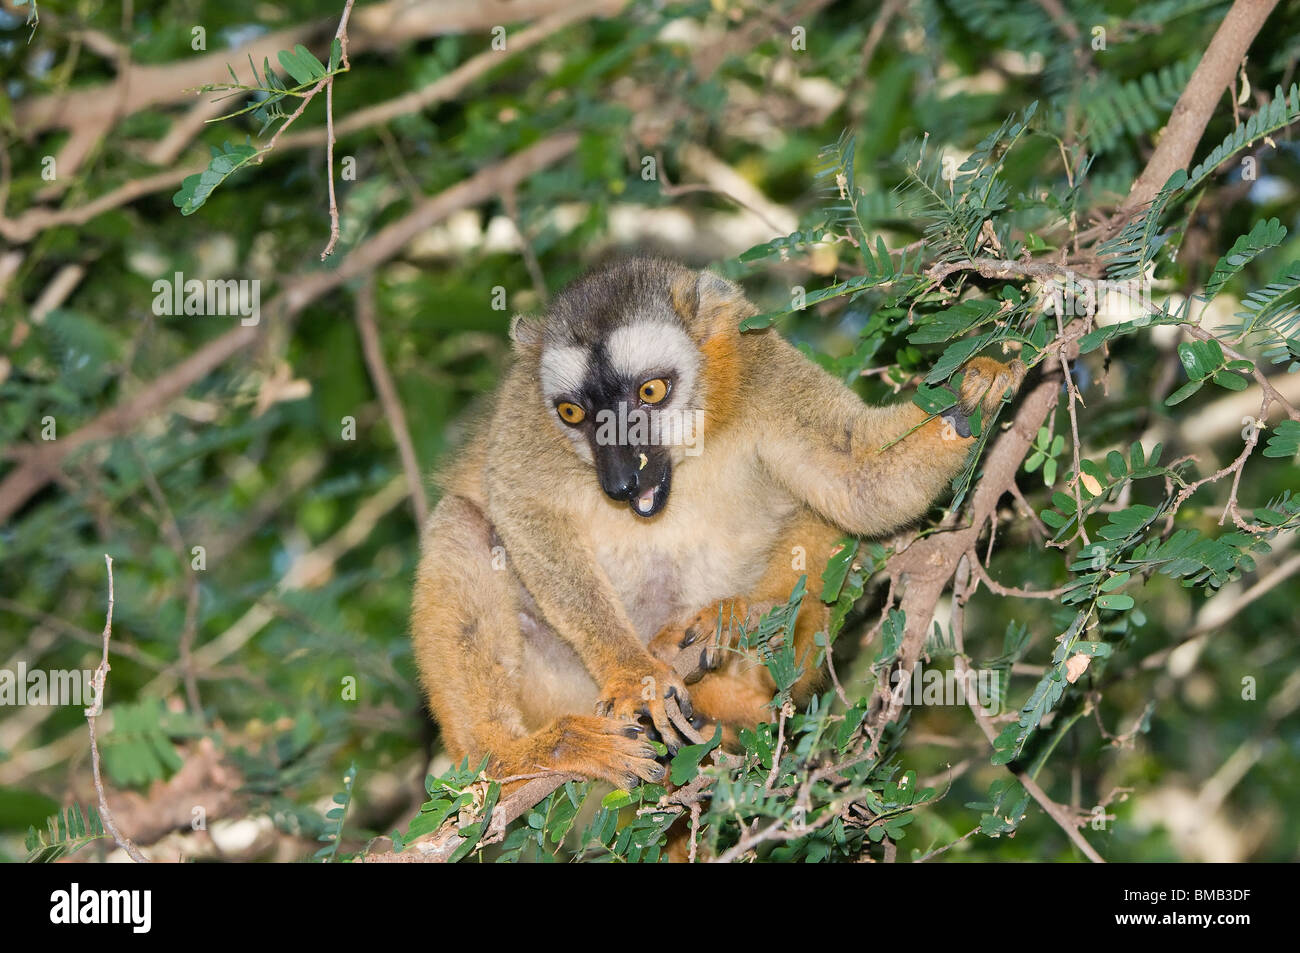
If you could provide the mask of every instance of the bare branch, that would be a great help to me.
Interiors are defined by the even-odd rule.
[[[417,526],[417,534],[422,530],[427,520],[428,506],[420,470],[403,407],[384,358],[375,316],[375,293],[373,277],[367,277],[359,291],[354,313],[365,360],[398,449],[407,482]]]
[[[106,829],[133,861],[140,864],[149,862],[130,839],[119,832],[108,804],[100,770],[100,759],[96,734],[96,719],[102,712],[109,668],[109,651],[114,603],[114,589],[111,557],[105,553],[109,587],[105,627],[102,636],[102,659],[94,674],[95,693],[91,708],[85,710],[89,729],[94,785],[98,796],[100,815]]]

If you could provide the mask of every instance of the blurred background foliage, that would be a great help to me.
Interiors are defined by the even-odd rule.
[[[826,226],[837,183],[816,175],[848,131],[861,221],[895,250],[923,237],[901,150],[918,140],[961,161],[983,137],[1036,101],[1036,122],[1004,166],[1020,235],[1051,223],[1051,197],[1066,195],[1062,139],[1092,160],[1077,206],[1092,211],[1123,199],[1228,3],[1199,1],[1069,3],[1070,40],[1051,4],[1022,0],[783,3],[635,3],[614,17],[580,17],[517,54],[508,40],[560,4],[530,3],[520,17],[474,17],[469,3],[417,3],[468,27],[399,32],[355,50],[333,89],[335,121],[443,79],[493,46],[492,25],[506,26],[507,51],[455,97],[339,136],[335,160],[355,162],[355,178],[336,175],[342,239],[328,262],[318,260],[329,230],[325,148],[283,145],[226,181],[197,213],[182,217],[167,185],[77,222],[5,235],[0,253],[0,445],[39,445],[46,417],[63,439],[231,329],[237,318],[156,316],[152,283],[172,276],[259,279],[263,304],[295,277],[329,270],[419,202],[561,129],[579,133],[577,149],[507,191],[434,223],[374,269],[381,343],[425,473],[443,461],[506,362],[509,314],[544,310],[547,295],[612,253],[653,250],[739,279],[762,311],[786,309],[793,287],[822,288],[861,270],[841,242],[740,257],[775,236]],[[214,827],[219,852],[185,841],[192,856],[310,857],[350,763],[358,766],[343,838],[350,851],[408,821],[423,800],[426,771],[446,769],[414,679],[406,621],[418,539],[393,433],[378,402],[353,319],[357,277],[285,320],[268,320],[256,343],[117,436],[80,447],[0,529],[0,667],[93,669],[107,597],[103,553],[113,555],[116,592],[105,758],[113,787],[153,798],[212,742],[239,774],[237,829]],[[1105,696],[1080,693],[1058,717],[1083,715],[1040,779],[1056,798],[1085,808],[1108,797],[1109,823],[1087,835],[1109,860],[1300,860],[1300,724],[1281,694],[1298,692],[1294,575],[1219,623],[1211,601],[1235,598],[1288,557],[1290,533],[1216,595],[1156,574],[1139,589],[1133,628],[1106,672]],[[3,213],[11,221],[35,206],[76,207],[145,176],[202,162],[208,148],[259,137],[251,115],[204,126],[171,164],[147,158],[197,101],[193,93],[115,116],[108,83],[121,71],[194,58],[194,28],[244,76],[240,49],[263,34],[320,22],[308,46],[324,60],[339,11],[308,0],[39,3],[39,22],[6,0],[0,22]],[[1194,453],[1202,476],[1228,463],[1241,447],[1241,406],[1227,390],[1163,406],[1182,379],[1174,334],[1157,327],[1078,363],[1083,445],[1093,457],[1142,437],[1164,442],[1166,460]],[[1229,281],[1222,313],[1300,255],[1300,153],[1286,130],[1261,152],[1255,181],[1228,165],[1186,221],[1176,261],[1162,262],[1158,296],[1193,293],[1237,236],[1275,216],[1291,233]],[[71,804],[94,804],[81,708],[32,706],[0,713],[0,855],[21,860],[28,826]],[[786,315],[777,326],[872,401],[904,400],[944,347],[910,344],[897,322],[881,334],[881,297],[865,295]],[[1001,775],[966,709],[919,706],[899,760],[943,794],[916,812],[906,845],[924,854],[979,825],[978,801]],[[1010,621],[1034,634],[1028,662],[1046,663],[1063,608],[983,592],[970,605],[965,626],[972,656],[997,657]],[[1042,545],[1032,520],[1008,498],[990,574],[1007,584],[1047,590],[1065,581],[1067,559]],[[43,179],[43,158],[64,155],[75,130],[25,121],[23,104],[58,93],[102,103],[109,122],[70,172]],[[1055,860],[1077,856],[1058,827],[1033,807],[1013,837],[962,839],[943,859]],[[1297,4],[1283,2],[1253,46],[1245,73],[1254,94],[1292,83],[1300,34]],[[1257,506],[1297,486],[1295,461],[1252,459],[1239,494]],[[1226,494],[1218,484],[1194,496],[1185,515],[1211,536]],[[1235,125],[1225,97],[1202,141],[1199,158]],[[1036,511],[1049,505],[1041,469],[1018,480]],[[326,116],[319,96],[293,129],[321,128]],[[187,691],[181,655],[189,631],[196,679]],[[1160,657],[1199,625],[1207,636]],[[1258,700],[1242,700],[1244,676],[1258,679]],[[1090,49],[1093,26],[1105,28],[1106,50]],[[805,49],[792,48],[792,27],[806,30]],[[1052,433],[1069,431],[1062,401]],[[21,462],[8,452],[0,478]]]

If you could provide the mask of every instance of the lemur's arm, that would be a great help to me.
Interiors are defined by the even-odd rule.
[[[671,696],[688,718],[693,713],[684,683],[672,669],[652,656],[640,641],[611,584],[586,541],[574,529],[574,519],[536,499],[517,498],[506,505],[494,508],[495,526],[509,554],[513,568],[537,604],[549,625],[573,647],[601,689],[597,714],[633,720],[640,711],[649,715],[666,745],[674,751],[682,742],[668,715],[664,701]]]
[[[961,402],[954,410],[925,424],[901,440],[897,439],[925,420],[928,414],[910,402],[881,407],[867,406],[841,383],[776,336],[769,334],[763,344],[764,362],[770,374],[759,393],[751,394],[762,420],[757,455],[776,480],[828,520],[854,535],[883,536],[920,517],[963,468],[973,442],[965,416],[982,406],[987,414],[998,404],[1007,388],[1018,388],[1026,370],[1018,360],[1005,365],[988,358],[975,358],[965,366]]]

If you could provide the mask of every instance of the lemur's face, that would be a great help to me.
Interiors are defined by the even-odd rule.
[[[552,326],[540,354],[541,391],[555,422],[571,442],[577,455],[593,465],[602,490],[613,500],[627,502],[634,513],[648,519],[664,508],[669,496],[673,466],[698,446],[700,413],[697,392],[702,359],[698,349],[673,313],[645,307],[626,317]]]

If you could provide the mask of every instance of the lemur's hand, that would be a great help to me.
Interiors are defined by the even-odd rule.
[[[1017,358],[1006,364],[987,357],[975,357],[962,366],[963,376],[958,407],[964,415],[970,415],[979,407],[988,415],[997,408],[1008,389],[1014,394],[1023,382],[1027,369],[1024,363]]]
[[[597,715],[635,722],[639,717],[648,717],[671,754],[686,743],[670,716],[667,705],[669,698],[688,721],[693,715],[693,708],[683,680],[670,666],[647,654],[642,664],[627,668],[609,679],[602,687],[595,711]]]

